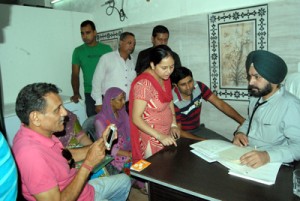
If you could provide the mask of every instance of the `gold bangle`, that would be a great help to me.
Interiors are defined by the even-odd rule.
[[[178,127],[177,124],[172,123],[171,126],[172,127]]]

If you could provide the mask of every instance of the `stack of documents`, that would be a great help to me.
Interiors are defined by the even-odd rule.
[[[258,182],[269,185],[275,184],[276,179],[281,163],[269,163],[256,169],[246,166],[240,164],[240,157],[246,153],[255,149],[251,147],[240,147],[233,144],[229,142],[221,140],[206,140],[190,145],[191,148],[194,148],[190,151],[210,163],[216,161],[220,163],[229,169],[229,174]]]

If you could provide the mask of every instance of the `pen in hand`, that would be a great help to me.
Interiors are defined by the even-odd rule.
[[[242,147],[244,147],[248,145],[240,140],[239,142],[240,142]]]

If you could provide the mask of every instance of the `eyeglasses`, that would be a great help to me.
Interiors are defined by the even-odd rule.
[[[73,168],[75,168],[75,162],[70,151],[67,149],[62,149],[62,155],[68,162],[70,169]]]

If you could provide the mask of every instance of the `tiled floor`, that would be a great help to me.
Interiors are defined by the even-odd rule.
[[[142,194],[139,190],[135,188],[131,188],[131,192],[130,192],[128,200],[131,201],[147,201],[149,200],[147,195]]]

